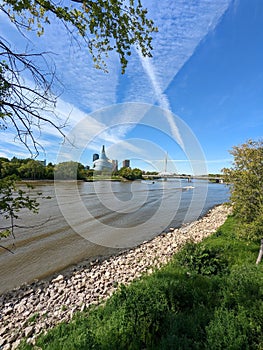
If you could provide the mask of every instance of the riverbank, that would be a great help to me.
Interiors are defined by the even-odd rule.
[[[21,288],[5,294],[0,297],[2,308],[1,314],[0,343],[3,350],[16,349],[22,337],[28,337],[28,342],[33,342],[37,335],[62,321],[68,321],[76,311],[83,310],[90,305],[100,303],[111,295],[117,289],[120,284],[127,284],[144,274],[150,274],[156,269],[167,263],[176,252],[189,240],[198,242],[214,232],[222,225],[231,211],[230,206],[220,205],[209,211],[207,215],[197,221],[178,229],[171,229],[169,233],[164,233],[147,242],[135,248],[101,262],[96,262],[86,269],[79,265],[74,272],[56,276],[49,282],[38,282]]]

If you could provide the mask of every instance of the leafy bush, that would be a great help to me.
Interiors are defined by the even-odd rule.
[[[258,268],[249,264],[248,266],[238,266],[233,268],[230,275],[226,278],[219,292],[221,296],[221,303],[220,307],[216,308],[212,320],[206,328],[207,349],[259,349],[259,343],[263,344],[262,327],[263,329],[263,320],[262,316],[263,312],[263,296],[262,273]]]
[[[167,327],[166,331],[164,335],[159,342],[155,345],[154,349],[167,350],[173,349],[180,350],[185,350],[194,349],[203,350],[204,329],[208,323],[210,318],[209,311],[203,307],[199,307],[191,310],[191,312],[187,312],[177,313],[170,316],[170,321]]]
[[[222,297],[221,305],[228,309],[233,309],[237,310],[240,306],[252,310],[255,305],[256,310],[262,302],[263,298],[262,274],[255,265],[249,265],[247,266],[239,266],[233,267],[231,273],[225,281],[224,286],[219,293],[223,296]]]
[[[256,219],[253,221],[249,223],[244,223],[239,225],[239,229],[238,233],[240,238],[249,239],[256,242],[257,241],[263,237],[263,211],[262,214],[258,215]]]
[[[248,343],[248,339],[247,335],[249,331],[249,322],[244,311],[243,310],[238,313],[224,308],[220,308],[215,311],[214,318],[206,328],[207,336],[207,341],[206,348],[210,350],[223,350],[227,349],[232,350],[249,349]]]
[[[222,256],[222,248],[214,247],[207,247],[203,244],[198,244],[188,243],[184,248],[178,255],[178,260],[181,265],[185,267],[189,268],[190,271],[195,272],[202,275],[216,275],[226,271],[227,267],[227,262]]]

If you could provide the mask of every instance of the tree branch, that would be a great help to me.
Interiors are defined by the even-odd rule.
[[[1,80],[0,91],[1,95],[0,108],[1,117],[4,125],[8,126],[7,122],[10,121],[16,131],[18,139],[24,144],[31,154],[35,153],[35,156],[39,154],[38,149],[42,148],[35,138],[32,127],[34,126],[38,128],[40,133],[42,123],[48,123],[57,130],[65,140],[65,135],[62,130],[66,123],[60,124],[52,119],[57,119],[54,109],[56,102],[56,98],[51,89],[55,78],[55,74],[52,70],[48,69],[48,73],[42,73],[40,69],[33,63],[33,59],[37,57],[42,59],[46,65],[48,64],[45,58],[46,52],[38,54],[24,53],[17,53],[11,50],[11,49],[1,36],[0,38],[0,58],[3,58],[0,62],[0,74]],[[25,84],[22,74],[25,70],[30,74],[31,78],[35,85],[31,87]],[[33,146],[27,143],[29,138]]]

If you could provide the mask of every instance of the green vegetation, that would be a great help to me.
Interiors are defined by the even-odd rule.
[[[42,349],[52,350],[67,349],[171,349],[238,349],[263,349],[263,270],[262,265],[255,266],[255,261],[257,253],[257,241],[240,239],[238,218],[231,216],[217,232],[199,244],[188,243],[173,259],[168,265],[150,275],[133,282],[130,286],[121,286],[118,290],[104,305],[97,307],[92,307],[83,312],[76,315],[70,323],[62,323],[37,339],[36,346]],[[33,349],[34,347],[24,343],[19,349]]]
[[[14,175],[21,179],[26,180],[39,180],[46,179],[50,180],[54,179],[54,172],[56,175],[56,179],[68,180],[77,179],[85,179],[88,175],[86,170],[84,166],[80,163],[71,161],[59,163],[56,166],[49,162],[46,166],[43,162],[29,158],[27,159],[19,159],[14,156],[11,160],[4,158],[0,158],[0,180],[8,176],[12,176]]]
[[[27,325],[31,325],[34,324],[39,317],[39,313],[38,312],[36,313],[29,318],[27,322]]]
[[[39,204],[36,199],[31,197],[29,192],[23,189],[17,187],[16,182],[15,182],[17,178],[14,174],[13,176],[8,176],[3,179],[0,179],[0,216],[1,220],[0,233],[0,239],[9,236],[11,233],[14,238],[15,219],[18,219],[20,210],[23,209],[27,209],[33,213],[37,213]],[[27,185],[28,189],[32,186]],[[38,193],[39,197],[42,193]],[[4,248],[1,244],[0,247]]]
[[[141,170],[137,168],[123,167],[118,171],[118,175],[128,180],[131,180],[142,179],[142,172]]]
[[[82,180],[119,180],[123,179],[132,180],[141,179],[143,173],[140,169],[136,168],[133,169],[129,167],[120,169],[119,171],[102,173],[104,172],[96,172],[92,169],[86,169],[84,165],[80,163],[72,161],[63,162],[56,165],[49,163],[46,166],[43,162],[29,158],[25,159],[19,159],[14,157],[10,160],[1,156],[0,161],[0,179],[14,175],[23,180],[42,180],[46,179],[50,180],[54,179],[54,173],[57,180],[75,180],[73,179]]]
[[[0,179],[10,176],[16,176],[21,179],[31,180],[50,179],[54,179],[54,166],[51,162],[46,166],[40,161],[29,158],[25,159],[21,159],[14,157],[10,160],[1,156],[0,161]]]
[[[225,179],[233,184],[231,191],[231,198],[234,211],[239,218],[244,222],[252,222],[262,213],[263,205],[263,141],[249,141],[239,146],[235,146],[230,153],[234,156],[234,160],[233,167],[229,169],[224,169]]]
[[[67,161],[69,162],[63,162],[56,165],[54,169],[54,174],[56,179],[65,180],[72,180],[79,179],[77,180],[85,179],[86,177],[85,166],[80,163],[72,161]]]
[[[234,156],[233,167],[223,169],[224,173],[225,181],[231,183],[231,201],[235,215],[239,218],[240,224],[240,236],[249,237],[252,239],[263,238],[263,141],[256,141],[248,140],[247,142],[239,146],[235,146],[230,153]]]

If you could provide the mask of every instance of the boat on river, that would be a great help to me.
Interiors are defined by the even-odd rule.
[[[186,186],[181,189],[185,190],[190,190],[196,188],[193,186]]]

